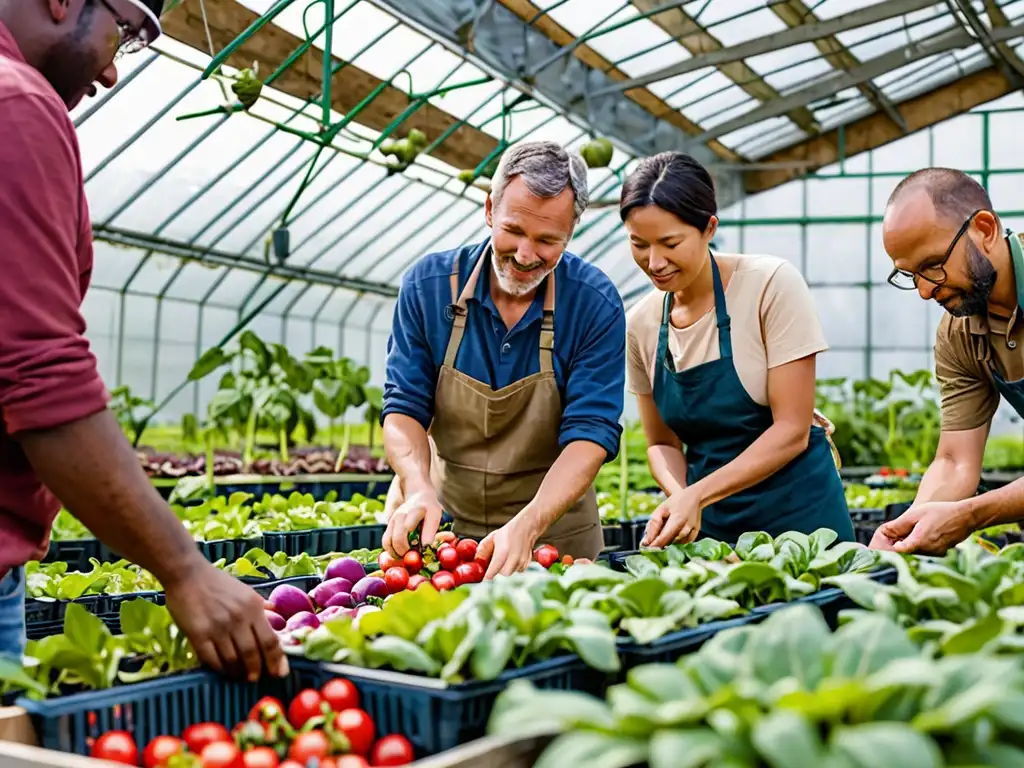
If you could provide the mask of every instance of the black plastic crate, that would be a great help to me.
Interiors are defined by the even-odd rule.
[[[381,547],[381,541],[386,529],[386,524],[372,524],[365,525],[348,526],[334,529],[338,534],[337,546],[326,551],[349,552],[360,549],[376,549]]]
[[[46,554],[41,562],[45,563],[60,562],[67,562],[69,571],[88,571],[91,567],[90,558],[100,559],[100,542],[94,538],[73,540],[57,541],[51,540]]]
[[[604,551],[620,550],[624,545],[625,537],[624,524],[620,522],[615,522],[602,525],[604,541]]]
[[[719,632],[735,627],[759,621],[764,617],[751,613],[743,616],[710,622],[668,634],[649,644],[640,644],[630,639],[618,641],[618,651],[622,666],[620,677],[623,681],[627,672],[634,667],[650,663],[673,663],[683,656],[697,650],[708,640]]]
[[[645,517],[627,521],[622,523],[624,534],[622,547],[627,550],[638,550],[648,523],[650,517]]]

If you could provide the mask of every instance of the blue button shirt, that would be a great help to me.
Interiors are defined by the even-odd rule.
[[[573,441],[586,440],[604,447],[610,460],[618,454],[625,380],[625,314],[622,301],[613,283],[601,270],[567,251],[556,268],[555,341],[553,353],[554,374],[562,397],[563,409],[559,441],[562,448]],[[415,418],[426,430],[432,421],[437,380],[453,325],[446,311],[452,301],[449,276],[455,259],[460,261],[460,291],[487,244],[481,243],[428,255],[415,264],[404,276],[396,305],[388,344],[382,418],[394,412]],[[546,282],[541,285],[533,303],[515,327],[508,331],[490,295],[491,267],[484,265],[474,296],[468,299],[468,314],[464,337],[454,364],[457,370],[498,390],[539,371],[539,342]]]

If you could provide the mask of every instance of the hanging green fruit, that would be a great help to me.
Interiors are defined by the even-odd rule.
[[[259,69],[258,62],[254,62],[253,67],[242,70],[236,77],[232,85],[232,90],[247,112],[257,101],[262,93],[263,82],[258,76]]]
[[[414,128],[409,131],[407,139],[410,143],[421,151],[427,147],[428,141],[426,134],[422,131]]]
[[[474,169],[464,169],[459,172],[458,176],[458,180],[467,185],[472,184],[475,178],[475,173]]]
[[[425,134],[417,129],[412,129],[406,138],[381,144],[379,148],[382,154],[386,156],[394,156],[399,162],[400,170],[412,164],[416,158],[428,144],[428,140]]]
[[[614,148],[611,142],[605,138],[597,138],[588,142],[582,147],[580,152],[584,160],[589,168],[604,168],[610,165],[614,152]]]

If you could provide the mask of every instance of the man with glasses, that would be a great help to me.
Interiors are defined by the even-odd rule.
[[[84,335],[85,324],[80,310],[93,265],[91,226],[76,135],[68,111],[96,90],[95,83],[110,88],[117,82],[116,57],[145,48],[159,36],[163,0],[0,0],[0,578],[0,653],[20,657],[25,642],[23,564],[46,553],[51,523],[62,503],[106,544],[151,571],[165,588],[168,608],[202,661],[216,668],[257,678],[264,666],[276,675],[287,674],[287,662],[256,592],[207,562],[184,527],[155,490],[106,404],[108,397]]]
[[[888,280],[895,288],[917,291],[924,300],[934,300],[948,312],[940,321],[934,349],[936,372],[941,394],[942,426],[936,457],[925,473],[913,505],[904,515],[879,527],[870,546],[902,552],[943,553],[981,527],[1024,519],[1024,479],[992,492],[976,496],[986,439],[1001,396],[1024,417],[1024,258],[1020,236],[1004,230],[985,189],[969,175],[953,169],[931,168],[916,172],[902,181],[890,197],[883,220],[883,242],[895,266]]]

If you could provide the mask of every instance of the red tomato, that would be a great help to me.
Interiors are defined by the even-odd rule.
[[[487,573],[486,572],[489,566],[489,560],[484,559],[478,556],[474,559],[474,563],[480,566],[483,573]]]
[[[306,689],[299,692],[289,705],[287,714],[288,720],[294,728],[301,728],[309,720],[322,714],[321,706],[323,702],[321,695],[315,689]]]
[[[242,758],[243,768],[279,768],[280,762],[277,754],[271,747],[261,746],[249,750],[243,753]]]
[[[415,550],[410,550],[402,557],[402,565],[412,574],[418,573],[422,568],[423,563],[421,553]]]
[[[387,766],[403,766],[412,762],[414,758],[412,744],[403,736],[396,733],[382,737],[374,746],[371,758],[372,764],[375,768]]]
[[[544,545],[535,549],[534,556],[536,561],[544,568],[549,568],[557,561],[559,557],[557,549],[551,545]]]
[[[456,546],[456,551],[461,561],[468,562],[475,560],[478,545],[476,541],[472,539],[463,539],[458,542]]]
[[[401,561],[390,554],[386,551],[382,551],[378,557],[378,564],[382,572],[386,571],[391,568],[401,564]]]
[[[477,571],[473,563],[462,562],[455,568],[454,575],[457,585],[475,583]]]
[[[427,577],[417,574],[410,577],[407,589],[413,591],[423,584],[431,582]]]
[[[324,759],[331,751],[330,742],[326,734],[320,730],[313,730],[298,734],[294,740],[288,752],[289,758],[305,766],[313,758]]]
[[[207,722],[191,725],[182,733],[182,738],[191,753],[200,754],[207,745],[217,742],[232,742],[233,740],[226,728],[218,723]]]
[[[437,571],[430,580],[435,589],[439,591],[449,590],[455,588],[457,585],[456,580],[453,574],[447,571]]]
[[[350,754],[338,757],[335,761],[335,768],[372,768],[364,757]]]
[[[93,745],[90,751],[90,757],[97,759],[121,763],[134,766],[138,764],[138,749],[132,735],[123,731],[110,731],[100,736]]]
[[[455,542],[457,538],[453,531],[444,531],[442,532],[438,532],[435,537],[435,544]]]
[[[144,752],[143,761],[145,768],[157,768],[167,761],[169,757],[183,750],[184,746],[184,742],[177,738],[170,736],[163,735],[156,737],[149,742]]]
[[[358,707],[360,702],[358,690],[349,680],[342,678],[335,678],[324,684],[320,692],[323,698],[334,712],[339,712],[345,709]]]
[[[264,696],[256,703],[250,711],[248,717],[249,720],[257,720],[262,722],[266,722],[276,718],[277,713],[284,713],[284,706],[277,698],[270,696]]]
[[[305,766],[295,761],[290,759],[286,759],[278,765],[278,768],[306,768]]]
[[[473,571],[472,583],[477,583],[482,582],[486,574],[486,567],[477,560],[475,560],[471,563],[462,564],[472,569]]]
[[[568,567],[573,564],[574,560],[572,556],[567,554],[563,556],[561,560],[562,564]]]
[[[232,742],[214,742],[209,744],[199,753],[201,768],[244,768],[242,754],[238,747]]]
[[[441,549],[437,552],[437,560],[442,569],[449,571],[454,571],[460,560],[458,553],[454,547],[449,546]]]
[[[349,740],[351,751],[364,756],[368,754],[373,744],[375,733],[375,726],[369,715],[363,709],[354,708],[345,710],[336,715],[334,722],[335,729],[343,734]]]
[[[409,573],[404,567],[396,566],[386,570],[384,574],[384,579],[388,588],[389,592],[393,594],[405,590],[409,582]]]

